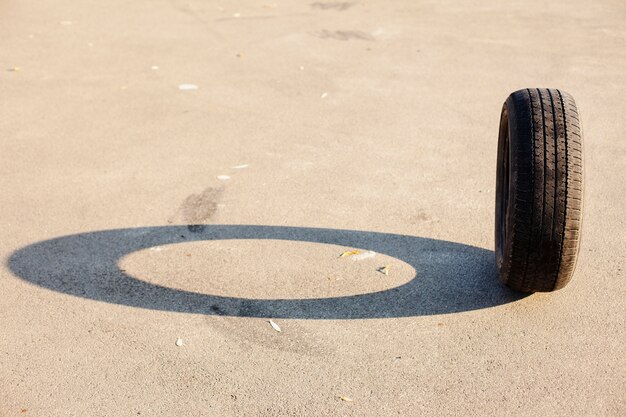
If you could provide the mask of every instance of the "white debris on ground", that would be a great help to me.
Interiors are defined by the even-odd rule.
[[[229,180],[231,177],[227,175],[219,175],[218,174],[217,179],[225,181],[225,180]]]
[[[179,84],[179,87],[178,85],[179,90],[187,91],[192,90],[197,90],[199,87],[197,85],[193,84]]]
[[[269,322],[269,323],[275,331],[279,332],[283,332],[282,331],[279,325],[274,322],[274,321],[270,319]]]
[[[183,345],[184,343],[183,339],[179,338],[178,338],[175,343],[177,347],[178,345],[179,347]]]

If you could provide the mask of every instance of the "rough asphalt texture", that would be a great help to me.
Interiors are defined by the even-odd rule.
[[[626,224],[626,122],[626,7],[623,1],[519,2],[443,1],[293,2],[281,1],[26,1],[0,3],[0,256],[0,416],[384,416],[449,415],[626,416]],[[492,262],[496,144],[501,104],[510,92],[524,87],[555,87],[570,92],[578,101],[585,132],[586,191],[582,249],[573,283],[560,292],[522,297],[500,286]],[[378,254],[360,261],[338,255],[356,248]],[[198,89],[179,90],[181,84],[194,84]]]

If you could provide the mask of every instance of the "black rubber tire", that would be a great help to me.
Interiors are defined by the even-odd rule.
[[[582,135],[579,114],[574,100],[568,93],[555,89],[524,89],[512,93],[503,105],[499,132],[496,192],[495,254],[500,279],[510,288],[524,292],[548,292],[563,288],[572,278],[579,249],[581,230],[583,191]]]

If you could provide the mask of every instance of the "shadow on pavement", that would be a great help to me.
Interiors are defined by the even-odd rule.
[[[452,313],[492,307],[521,299],[525,296],[510,290],[498,282],[492,251],[453,242],[403,235],[361,231],[295,227],[243,225],[190,225],[134,228],[89,232],[61,237],[32,244],[14,252],[8,260],[8,266],[14,274],[26,281],[51,290],[93,300],[148,309],[211,315],[274,318],[325,319],[343,319],[405,317]],[[337,297],[306,299],[257,299],[230,297],[192,292],[152,284],[125,274],[116,264],[121,258],[133,252],[156,246],[194,241],[227,239],[268,239],[331,244],[371,250],[397,258],[411,265],[418,273],[412,280],[400,286],[379,292]]]

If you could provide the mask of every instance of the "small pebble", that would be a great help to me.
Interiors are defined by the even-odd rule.
[[[327,97],[329,95],[327,94],[329,93],[325,92],[321,94],[321,98],[323,99]]]
[[[183,345],[184,341],[183,343],[183,339],[179,338],[178,338],[175,343],[177,347],[178,345],[179,347]]]

